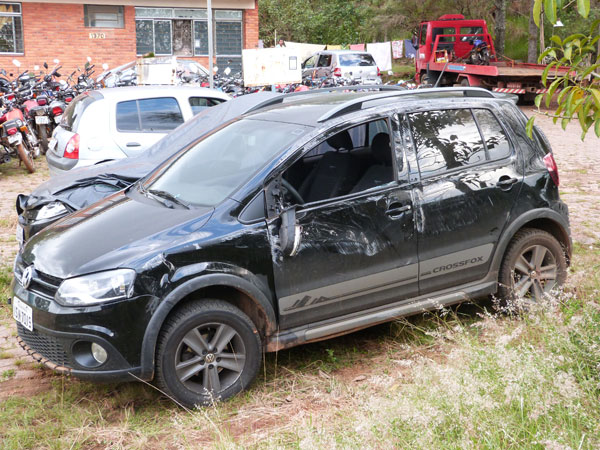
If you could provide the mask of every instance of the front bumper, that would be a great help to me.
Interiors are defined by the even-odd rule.
[[[110,304],[85,307],[63,307],[49,297],[23,288],[20,283],[13,281],[13,290],[15,297],[32,308],[33,326],[32,332],[17,322],[18,342],[34,359],[52,370],[87,380],[116,382],[125,381],[134,381],[141,373],[141,353],[143,338],[149,318],[147,304],[155,298],[148,296],[140,296]],[[105,350],[108,356],[107,360],[101,364],[96,361],[92,355],[91,348],[92,343],[99,345]]]

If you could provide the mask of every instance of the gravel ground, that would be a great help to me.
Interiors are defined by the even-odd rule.
[[[561,197],[569,205],[573,240],[582,244],[590,244],[600,242],[600,210],[598,198],[600,191],[600,141],[593,133],[589,133],[584,143],[580,139],[580,131],[576,123],[570,124],[564,132],[559,125],[554,125],[549,117],[539,115],[536,119],[536,124],[541,127],[548,137],[554,150],[561,180]],[[16,332],[12,319],[0,320],[0,399],[15,395],[32,395],[46,389],[57,376],[47,370],[37,367],[32,361],[16,344],[15,338]],[[48,174],[44,157],[36,161],[37,173],[28,174],[14,162],[0,165],[0,261],[4,267],[12,265],[17,249],[15,234],[16,219],[14,206],[17,193],[29,193],[36,186],[48,178]],[[531,106],[522,109],[528,115],[535,114]]]

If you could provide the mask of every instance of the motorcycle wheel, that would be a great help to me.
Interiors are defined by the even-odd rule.
[[[24,164],[29,173],[34,173],[35,169],[32,156],[30,152],[26,149],[22,141],[17,148],[17,152],[20,159]]]
[[[45,155],[48,149],[48,139],[47,126],[43,125],[39,127],[39,138],[41,151],[43,155]]]

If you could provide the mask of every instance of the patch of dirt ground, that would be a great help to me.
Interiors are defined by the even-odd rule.
[[[580,131],[576,123],[570,124],[565,132],[560,126],[552,124],[552,119],[543,115],[537,115],[536,123],[546,134],[552,145],[559,170],[561,181],[560,193],[563,199],[569,206],[573,240],[585,244],[600,243],[600,210],[598,198],[600,191],[600,140],[591,132],[583,143],[580,138]],[[59,377],[35,364],[32,360],[16,343],[16,329],[11,317],[0,321],[0,401],[9,396],[30,396],[50,388],[53,379]],[[17,193],[29,193],[36,186],[49,177],[44,158],[40,158],[36,163],[38,171],[31,176],[13,163],[0,165],[0,254],[3,267],[11,265],[18,248],[15,238],[16,219],[14,206]],[[341,371],[335,376],[360,385],[369,379],[373,372],[372,368],[358,363],[355,367]],[[268,415],[255,414],[255,418],[231,423],[231,431],[234,435],[242,428],[264,427],[264,423],[258,425],[256,418],[269,423]],[[291,397],[284,402],[291,412],[299,409],[318,410],[328,406],[320,404],[304,404]],[[522,110],[528,115],[534,114],[534,110],[529,106]]]

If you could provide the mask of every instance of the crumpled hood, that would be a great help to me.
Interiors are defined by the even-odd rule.
[[[131,198],[122,191],[108,197],[100,202],[60,220],[36,235],[26,243],[21,255],[23,262],[28,265],[34,263],[36,270],[61,278],[67,278],[83,274],[123,267],[134,267],[139,261],[157,254],[163,247],[176,245],[178,240],[188,240],[206,224],[214,209],[210,207],[186,209],[170,209],[153,200],[143,201]]]
[[[254,106],[279,95],[274,93],[262,92],[236,98],[207,109],[203,111],[168,134],[153,145],[145,152],[138,156],[76,169],[49,180],[39,186],[28,196],[20,195],[21,208],[33,209],[54,201],[61,201],[76,211],[92,204],[113,192],[127,187],[139,179],[145,176],[176,152],[184,148],[222,124],[243,114]]]

